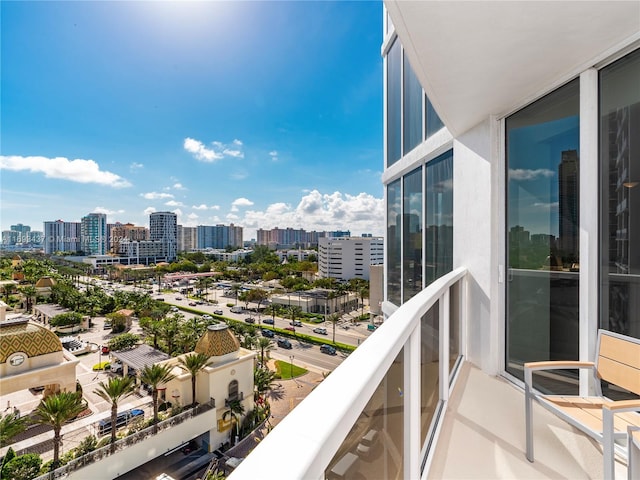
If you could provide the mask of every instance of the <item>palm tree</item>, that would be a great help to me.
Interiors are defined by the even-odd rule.
[[[240,432],[240,427],[239,418],[245,414],[245,409],[243,405],[238,399],[229,401],[228,405],[228,409],[223,415],[223,420],[230,416],[232,417],[232,421],[236,424],[236,435],[239,436]]]
[[[208,361],[207,355],[203,353],[191,353],[183,357],[180,357],[178,361],[182,367],[184,367],[191,374],[192,394],[192,406],[196,406],[196,381],[198,372],[204,368]]]
[[[272,348],[272,344],[269,338],[264,337],[260,337],[256,343],[257,348],[260,349],[261,355],[261,364],[265,369],[265,351],[267,354],[268,359],[268,353]]]
[[[159,385],[167,383],[175,377],[171,372],[172,366],[165,364],[163,365],[155,364],[147,365],[140,371],[139,377],[141,382],[152,387],[153,413],[153,421],[154,427],[153,434],[157,433],[158,413],[158,389]]]
[[[333,342],[335,345],[335,331],[336,323],[340,320],[341,316],[337,313],[332,313],[334,314],[329,315],[327,319],[327,320],[331,322],[333,326]]]
[[[232,294],[234,295],[235,299],[235,305],[237,305],[238,297],[239,292],[241,292],[242,288],[240,284],[238,283],[234,283],[230,288]]]
[[[32,285],[28,285],[20,288],[21,293],[24,295],[26,302],[26,312],[30,311],[34,300],[36,299],[37,293],[36,288]]]
[[[21,417],[12,412],[10,412],[0,417],[0,447],[6,446],[12,438],[25,430],[28,424],[28,417]]]
[[[54,434],[53,443],[53,460],[51,468],[54,470],[58,467],[61,442],[62,438],[61,433],[61,429],[64,423],[75,417],[86,408],[86,404],[81,395],[75,392],[61,392],[54,395],[51,395],[43,399],[35,411],[37,415],[35,420],[37,423],[49,425],[53,427]]]
[[[111,448],[112,454],[115,450],[117,414],[118,404],[120,400],[133,393],[136,387],[134,378],[128,375],[123,377],[113,377],[109,379],[107,383],[103,382],[99,382],[99,388],[93,392],[111,404]]]
[[[266,394],[274,387],[275,383],[275,379],[276,373],[268,369],[262,368],[255,368],[254,371],[254,380],[255,396],[254,401],[259,402],[260,398],[263,398],[266,404],[269,402],[266,399]]]

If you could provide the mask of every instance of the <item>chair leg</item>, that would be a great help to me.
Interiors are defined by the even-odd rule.
[[[526,457],[529,462],[534,462],[533,440],[532,417],[532,398],[531,389],[532,371],[525,369],[525,407],[526,451]]]
[[[613,422],[614,416],[613,411],[603,406],[603,464],[604,480],[615,480],[615,464],[614,447],[615,449],[614,440],[614,427]]]

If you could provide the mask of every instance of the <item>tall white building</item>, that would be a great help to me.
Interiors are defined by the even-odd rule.
[[[81,250],[81,222],[65,222],[60,219],[55,221],[44,221],[44,237],[43,241],[44,249],[45,254],[52,254],[56,252],[77,252]]]
[[[318,251],[318,275],[323,278],[333,278],[345,281],[356,278],[370,280],[370,266],[382,264],[384,260],[384,240],[380,237],[320,237]]]
[[[610,1],[501,2],[385,1],[382,52],[384,63],[384,184],[386,209],[383,324],[265,438],[229,478],[277,477],[279,466],[266,467],[285,445],[291,448],[286,474],[292,478],[448,478],[603,477],[602,453],[565,425],[537,424],[534,435],[549,447],[530,464],[525,458],[523,363],[531,361],[568,360],[594,362],[599,328],[640,338],[640,241],[634,241],[640,212],[640,118],[640,2]],[[551,371],[544,379],[543,390],[560,393],[571,387],[585,396],[596,390],[596,381],[587,373]],[[586,458],[574,448],[582,441],[591,448]],[[590,469],[582,458],[598,459],[599,469]],[[378,439],[372,456],[369,442],[372,430]],[[613,391],[605,383],[603,393],[610,397]],[[317,411],[331,412],[329,421]]]
[[[197,227],[185,227],[179,224],[177,228],[178,238],[178,252],[189,252],[195,250],[197,247]]]
[[[177,255],[177,245],[178,241],[177,232],[177,214],[170,212],[155,212],[150,214],[150,241],[158,241],[162,243],[162,247],[161,256],[165,257],[166,261],[171,261],[175,259]]]

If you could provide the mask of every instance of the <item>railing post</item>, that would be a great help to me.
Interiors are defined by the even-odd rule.
[[[440,400],[446,402],[449,397],[449,354],[450,310],[450,289],[447,289],[439,300],[439,370],[440,372],[439,387]]]
[[[403,424],[404,434],[403,438],[404,462],[403,466],[404,472],[404,478],[420,478],[420,453],[421,449],[420,440],[420,414],[421,396],[420,373],[421,360],[420,356],[421,336],[421,322],[419,321],[409,337],[404,347],[404,388],[404,407]]]

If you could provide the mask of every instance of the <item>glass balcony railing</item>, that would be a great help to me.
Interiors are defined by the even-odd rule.
[[[247,457],[231,475],[229,479],[254,478],[294,478],[317,479],[349,478],[357,474],[364,478],[419,478],[427,465],[434,441],[434,433],[449,396],[450,385],[463,348],[461,335],[466,294],[466,268],[461,267],[435,281],[400,307],[265,438]]]

